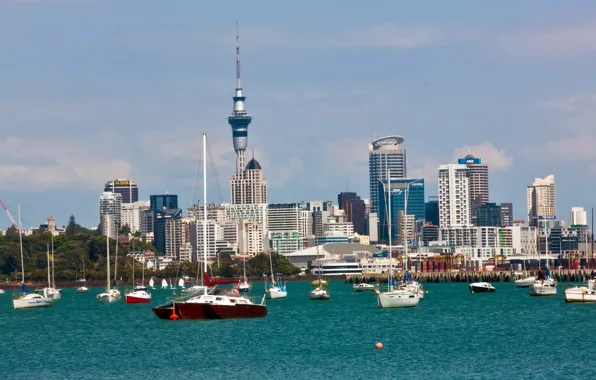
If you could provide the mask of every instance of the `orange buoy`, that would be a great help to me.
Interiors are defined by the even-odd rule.
[[[178,320],[179,318],[180,317],[176,314],[174,313],[170,315],[169,319],[172,320]]]
[[[382,349],[383,348],[383,344],[381,342],[377,342],[375,346],[377,350],[378,349]]]

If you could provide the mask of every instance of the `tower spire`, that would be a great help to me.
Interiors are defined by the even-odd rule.
[[[236,19],[236,62],[237,80],[237,84],[236,89],[242,89],[241,85],[240,66],[240,52],[239,37],[239,33],[238,22]]]

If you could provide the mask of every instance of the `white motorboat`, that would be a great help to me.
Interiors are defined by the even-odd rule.
[[[375,285],[370,284],[366,283],[360,283],[358,284],[353,284],[353,291],[356,292],[374,292],[375,290]]]
[[[0,294],[4,294],[6,292],[2,289],[0,289]]]
[[[105,303],[113,303],[118,301],[121,297],[121,293],[116,289],[110,289],[105,292],[101,293],[96,296],[97,301]]]
[[[329,300],[330,296],[327,290],[322,286],[321,286],[312,290],[309,294],[309,299],[312,300]]]
[[[530,277],[521,278],[514,281],[516,287],[524,288],[528,288],[533,286],[534,285],[536,281],[536,277],[532,276],[528,276]]]
[[[586,285],[575,286],[565,289],[564,296],[565,294],[565,301],[570,303],[574,302],[583,303],[587,303],[596,302],[596,279],[590,279]]]
[[[78,287],[77,290],[78,293],[86,293],[90,290],[85,286],[80,286],[82,287]]]
[[[469,286],[471,294],[472,293],[486,293],[495,292],[496,290],[490,283],[484,282],[479,282],[475,283],[471,283]]]
[[[54,300],[53,298],[45,297],[39,294],[35,293],[31,293],[23,295],[17,298],[13,298],[13,305],[14,309],[29,308],[43,307],[47,307],[52,306]]]

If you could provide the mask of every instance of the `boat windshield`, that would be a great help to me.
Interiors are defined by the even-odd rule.
[[[216,295],[222,295],[234,297],[240,297],[240,294],[237,288],[218,288],[216,289],[215,289],[213,294]]]

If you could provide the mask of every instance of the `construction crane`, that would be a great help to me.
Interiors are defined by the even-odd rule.
[[[0,198],[0,204],[4,210],[12,224],[18,231],[19,227],[11,213],[7,206],[4,203]]]

